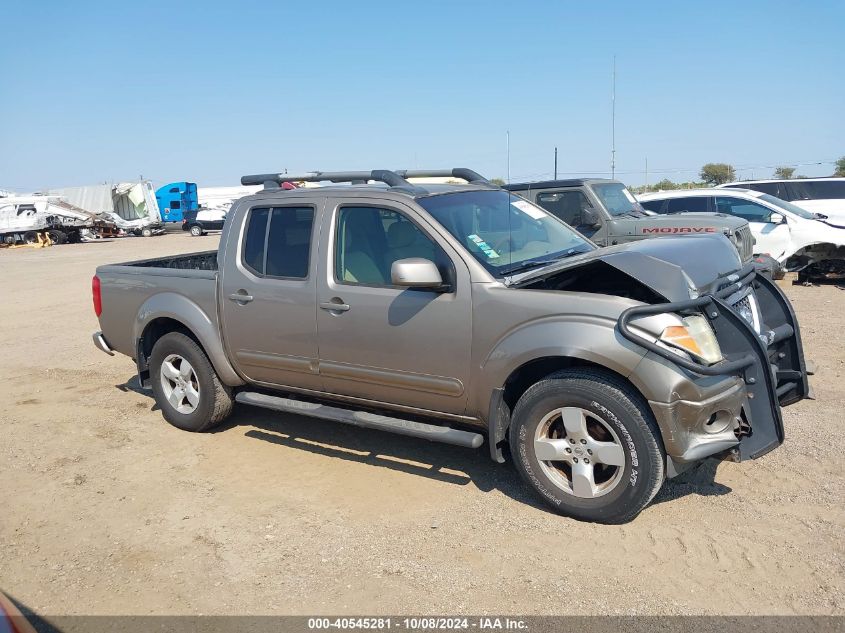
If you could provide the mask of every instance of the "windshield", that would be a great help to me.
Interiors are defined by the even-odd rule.
[[[595,194],[601,201],[607,210],[612,216],[616,216],[634,212],[643,212],[643,209],[633,196],[622,183],[592,183],[591,187]]]
[[[543,265],[565,257],[593,250],[593,246],[567,225],[541,208],[512,193],[501,190],[450,193],[419,198],[417,202],[425,209],[450,233],[492,274],[500,277]]]
[[[771,195],[767,194],[759,195],[759,199],[767,202],[773,205],[775,205],[789,212],[805,219],[815,219],[816,215],[801,208],[796,205]]]

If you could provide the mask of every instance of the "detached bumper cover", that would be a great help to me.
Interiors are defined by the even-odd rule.
[[[712,410],[738,410],[736,424],[715,433],[697,432],[675,426],[681,435],[686,434],[677,445],[674,457],[680,461],[689,461],[728,450],[731,458],[738,461],[760,457],[780,445],[784,438],[781,408],[809,396],[807,373],[797,320],[788,299],[772,281],[756,275],[752,265],[739,273],[736,280],[717,292],[687,301],[634,307],[620,315],[618,327],[623,336],[673,364],[700,376],[735,378],[741,390],[722,393],[711,402],[695,402],[651,403],[653,409],[665,424],[672,425],[677,416],[697,416],[696,423],[707,422]],[[694,312],[703,314],[713,327],[725,360],[710,366],[683,358],[638,335],[627,326],[631,318],[664,312]],[[726,301],[747,285],[753,289],[760,309],[760,333]]]

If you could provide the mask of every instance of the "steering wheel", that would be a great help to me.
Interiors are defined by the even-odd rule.
[[[512,251],[510,243],[513,237],[509,235],[500,239],[494,244],[493,249],[497,252],[503,252],[503,247],[507,244],[508,246],[508,252]]]

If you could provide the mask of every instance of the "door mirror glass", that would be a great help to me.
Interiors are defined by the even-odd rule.
[[[774,224],[781,224],[785,222],[785,216],[776,212],[771,213],[769,221]]]
[[[430,260],[422,258],[408,258],[394,261],[391,267],[391,281],[393,285],[399,286],[421,288],[437,288],[443,285],[443,281],[436,265]]]

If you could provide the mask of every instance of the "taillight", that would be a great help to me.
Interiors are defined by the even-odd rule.
[[[99,277],[95,275],[92,279],[92,291],[94,310],[97,317],[100,317],[102,311],[101,288],[101,283]]]

